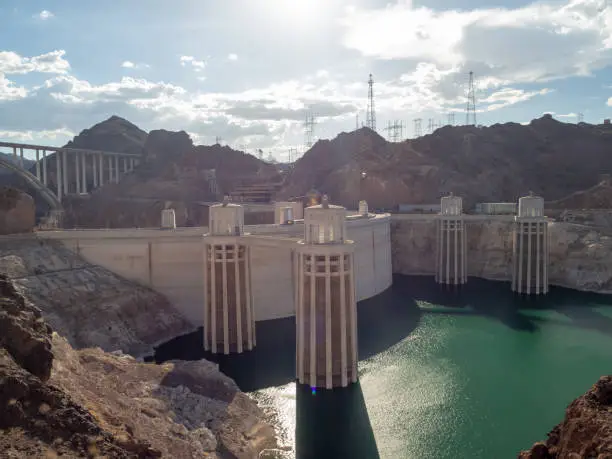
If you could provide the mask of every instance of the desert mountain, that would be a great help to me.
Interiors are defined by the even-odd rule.
[[[482,201],[513,201],[530,190],[542,195],[547,200],[556,200],[593,186],[601,180],[602,174],[612,172],[612,125],[569,124],[558,122],[548,114],[525,125],[514,123],[497,124],[489,127],[461,126],[448,126],[438,129],[432,134],[399,143],[390,143],[368,128],[341,134],[332,140],[319,141],[297,162],[291,176],[280,193],[282,197],[299,196],[314,187],[331,196],[332,200],[354,208],[360,198],[366,198],[372,207],[390,207],[400,203],[420,203],[437,202],[440,195],[451,191],[464,197],[467,205]],[[366,172],[366,179],[361,179],[361,172]]]

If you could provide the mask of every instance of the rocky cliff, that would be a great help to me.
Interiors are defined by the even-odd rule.
[[[36,212],[34,200],[31,196],[14,188],[4,187],[0,187],[0,235],[32,232],[35,225],[35,214]]]
[[[0,240],[0,273],[6,274],[27,297],[39,307],[48,323],[75,347],[99,347],[106,351],[121,350],[132,355],[141,356],[150,353],[154,345],[191,330],[191,326],[174,308],[165,297],[151,290],[123,279],[99,266],[91,265],[56,242],[39,240],[30,236],[29,238],[9,237]]]
[[[592,458],[603,459],[612,458],[612,376],[604,376],[585,394],[572,402],[566,410],[565,419],[548,434],[548,438],[545,442],[537,443],[528,451],[524,451],[519,455],[519,459],[553,459]]]
[[[568,194],[594,186],[601,180],[601,174],[612,172],[612,163],[608,160],[612,142],[612,125],[569,124],[558,122],[548,114],[525,125],[514,123],[497,124],[489,127],[461,126],[445,126],[428,135],[398,143],[391,143],[367,128],[338,135],[335,139],[319,141],[298,160],[290,177],[281,193],[283,197],[302,195],[313,186],[330,195],[334,202],[355,208],[359,197],[365,198],[372,207],[390,207],[400,203],[424,203],[437,202],[441,193],[453,192],[463,197],[466,207],[482,201],[514,201],[520,196],[531,190],[551,200],[560,199]],[[367,171],[367,177],[362,180],[360,174]]]
[[[240,392],[234,382],[219,372],[217,366],[207,361],[185,362],[172,362],[161,365],[139,363],[132,357],[119,353],[109,354],[99,349],[76,350],[45,323],[40,311],[26,300],[5,276],[0,275],[0,382],[0,449],[1,457],[39,457],[186,458],[195,457],[254,459],[263,448],[276,446],[272,427],[262,422],[263,414],[256,403]]]
[[[612,229],[596,228],[583,225],[561,222],[554,222],[549,225],[550,239],[550,250],[549,279],[551,284],[575,289],[605,293],[612,293]],[[512,222],[491,221],[477,222],[471,221],[467,223],[468,253],[468,275],[494,280],[510,280],[512,275]],[[436,249],[435,221],[413,220],[397,216],[392,219],[392,234],[393,272],[401,274],[433,274],[435,270],[435,259],[431,255]]]

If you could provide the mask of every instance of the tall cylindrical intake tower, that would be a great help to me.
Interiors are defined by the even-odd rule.
[[[223,203],[211,206],[209,210],[209,233],[204,236],[204,314],[204,348],[214,353],[238,353],[253,349],[256,343],[255,334],[255,322],[252,295],[251,276],[250,249],[244,237],[244,207],[229,203],[227,196]]]
[[[438,284],[456,285],[467,283],[467,236],[465,222],[462,210],[462,197],[454,196],[452,193],[448,196],[441,198],[441,210],[437,217],[436,273],[434,278]]]
[[[549,253],[548,220],[544,215],[544,199],[532,193],[519,199],[518,214],[515,218],[513,240],[513,267],[512,290],[517,293],[534,294],[546,294],[548,290],[548,263]]]
[[[346,239],[346,208],[330,205],[325,195],[320,205],[312,206],[305,209],[305,239],[299,243],[296,253],[297,288],[296,293],[297,358],[297,378],[299,383],[324,388],[344,387],[357,380],[357,314],[354,275],[354,243]]]

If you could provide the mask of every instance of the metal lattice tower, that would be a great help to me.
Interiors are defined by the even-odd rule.
[[[359,128],[359,116],[360,115],[356,114],[356,130],[360,129]]]
[[[305,143],[305,151],[309,149],[313,146],[314,140],[314,127],[316,123],[314,113],[307,113],[306,118],[304,123]]]
[[[414,134],[415,138],[421,137],[422,135],[422,119],[420,118],[416,119],[414,119]]]
[[[453,126],[455,125],[455,114],[453,113],[449,113],[447,116],[447,124]]]
[[[578,113],[578,118],[577,116],[578,121],[576,122],[581,123],[584,121],[584,117],[583,113]]]
[[[389,120],[388,125],[385,129],[388,133],[388,137],[390,142],[399,142],[402,140],[403,132],[403,125],[402,121],[396,120],[393,123]]]
[[[476,101],[474,83],[474,75],[472,71],[469,72],[468,89],[467,99],[466,118],[466,125],[472,125],[476,126]]]
[[[433,118],[429,118],[428,121],[427,133],[432,134],[435,129],[435,121]]]
[[[374,83],[372,75],[370,73],[368,83],[368,104],[366,118],[366,126],[375,131],[376,131],[376,119],[374,99],[373,86]]]

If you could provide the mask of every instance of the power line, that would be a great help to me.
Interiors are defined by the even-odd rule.
[[[376,119],[374,99],[373,85],[374,83],[372,74],[369,74],[368,87],[368,104],[366,116],[366,126],[375,131],[376,131]]]
[[[468,90],[467,98],[466,119],[466,125],[472,125],[476,126],[476,102],[474,84],[474,76],[473,71],[469,71]]]

